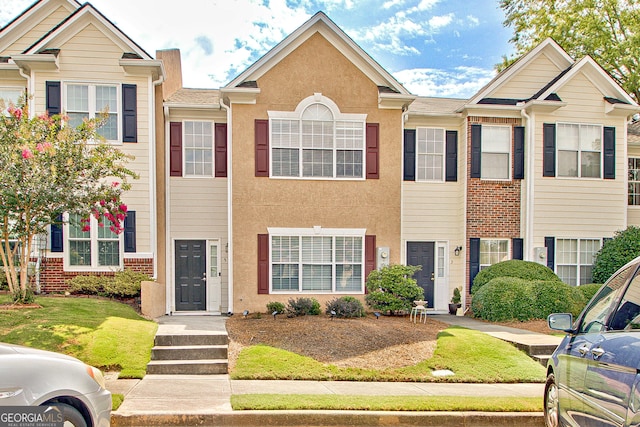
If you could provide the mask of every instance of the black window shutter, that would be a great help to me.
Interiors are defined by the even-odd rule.
[[[512,259],[517,260],[523,260],[523,239],[521,238],[513,238],[512,241]]]
[[[470,178],[481,178],[481,124],[471,124],[471,161]]]
[[[404,181],[415,181],[416,155],[416,130],[412,129],[404,129]]]
[[[445,180],[448,182],[457,182],[457,163],[458,155],[457,151],[458,143],[458,131],[446,131],[446,154],[445,167],[446,173]]]
[[[123,121],[123,142],[137,142],[137,86],[134,84],[123,84],[122,89]]]
[[[543,123],[543,177],[555,177],[556,175],[555,167],[556,159],[556,126],[552,123]]]
[[[514,129],[514,160],[513,179],[524,179],[525,175],[525,128],[521,126],[515,126]]]
[[[124,222],[124,252],[136,252],[136,212],[131,210],[127,212]]]
[[[59,81],[46,81],[46,110],[50,116],[56,115],[61,113],[61,85]]]
[[[470,238],[469,245],[469,251],[470,255],[469,262],[469,291],[470,293],[473,284],[473,280],[480,270],[480,238]]]
[[[615,127],[604,127],[603,144],[604,159],[603,162],[604,175],[604,179],[615,179]]]
[[[50,247],[51,252],[63,252],[63,236],[62,219],[62,215],[58,215],[56,222],[51,224],[50,228],[51,238],[51,249]]]
[[[554,258],[555,252],[555,238],[553,237],[545,237],[545,246],[547,249],[547,265],[551,270],[555,271],[555,262]]]

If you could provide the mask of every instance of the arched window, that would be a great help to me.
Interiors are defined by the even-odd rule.
[[[269,112],[271,135],[271,173],[273,177],[329,178],[348,179],[364,179],[365,126],[366,114],[345,114],[340,112],[336,104],[326,97],[317,94],[302,101],[294,112]]]

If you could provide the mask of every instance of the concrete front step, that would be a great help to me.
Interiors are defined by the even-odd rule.
[[[205,345],[228,345],[228,336],[226,332],[210,332],[212,333],[191,335],[179,334],[160,334],[155,336],[155,346],[182,346]]]
[[[215,359],[226,359],[228,356],[228,345],[199,345],[167,346],[157,346],[152,347],[151,360],[192,360]]]
[[[531,356],[535,361],[539,362],[542,366],[546,367],[547,365],[548,360],[551,358],[551,355],[531,355]]]
[[[203,360],[152,360],[147,365],[147,374],[162,374],[185,375],[199,375],[226,374],[228,371],[228,359],[205,359]]]

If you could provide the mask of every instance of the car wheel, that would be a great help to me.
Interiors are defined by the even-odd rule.
[[[87,427],[87,423],[82,415],[77,409],[70,405],[63,403],[52,403],[47,406],[51,406],[59,408],[62,413],[64,417],[64,427]]]
[[[550,373],[547,378],[544,391],[544,418],[546,427],[559,427],[559,409],[558,388],[555,381],[555,377],[553,373]]]

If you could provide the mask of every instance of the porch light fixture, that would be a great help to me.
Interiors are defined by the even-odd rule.
[[[456,246],[456,248],[454,250],[454,254],[455,256],[459,256],[461,251],[464,248],[461,246]]]

